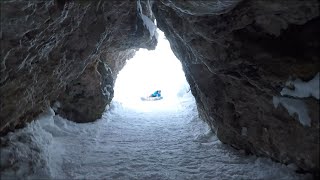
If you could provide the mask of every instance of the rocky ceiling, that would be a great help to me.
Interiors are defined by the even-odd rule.
[[[320,32],[319,1],[315,0],[302,1],[298,0],[249,0],[175,1],[169,0],[149,1],[145,0],[97,1],[76,0],[32,1],[11,0],[13,1],[1,1],[1,46],[0,115],[0,133],[5,134],[11,130],[22,127],[50,106],[60,115],[77,122],[88,122],[99,118],[113,97],[113,87],[117,74],[125,64],[126,59],[130,59],[138,48],[154,49],[157,43],[154,22],[157,18],[158,28],[165,32],[173,51],[181,62],[202,118],[210,125],[221,141],[239,149],[244,149],[249,153],[266,156],[283,163],[295,163],[303,170],[315,173],[319,173],[319,40],[317,36]]]

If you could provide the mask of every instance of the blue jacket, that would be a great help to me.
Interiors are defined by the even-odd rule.
[[[150,96],[155,97],[160,97],[162,95],[157,91],[156,91]]]

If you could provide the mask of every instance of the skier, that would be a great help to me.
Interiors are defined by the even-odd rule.
[[[152,94],[148,97],[161,97],[161,90],[158,90],[156,91]]]

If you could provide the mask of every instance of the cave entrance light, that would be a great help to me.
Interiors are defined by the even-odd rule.
[[[155,50],[151,51],[144,49],[140,49],[132,59],[128,60],[124,68],[119,72],[114,89],[115,93],[113,101],[121,103],[123,107],[139,110],[146,111],[168,110],[173,109],[179,105],[179,98],[185,94],[188,90],[189,86],[186,80],[180,61],[176,58],[171,49],[168,41],[165,37],[163,31],[157,30],[159,35],[158,38],[158,44]],[[141,101],[141,97],[145,97],[157,90],[161,90],[162,92],[163,99],[158,101]]]

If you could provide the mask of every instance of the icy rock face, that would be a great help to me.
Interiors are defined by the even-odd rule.
[[[23,126],[26,122],[31,120],[49,106],[55,103],[60,105],[54,108],[63,116],[78,122],[92,121],[98,118],[113,96],[112,92],[114,81],[118,72],[125,64],[125,60],[133,56],[134,52],[137,48],[154,49],[156,44],[156,36],[151,37],[148,29],[144,26],[143,21],[137,12],[137,3],[129,0],[113,1],[73,1],[63,0],[41,1],[31,1],[13,0],[11,1],[1,1],[1,46],[0,117],[1,121],[0,132],[5,133],[9,130]]]
[[[187,78],[197,102],[199,113],[212,128],[222,142],[258,155],[267,156],[284,163],[295,163],[301,168],[315,173],[319,172],[319,100],[313,96],[301,97],[285,95],[283,89],[295,90],[293,85],[288,85],[288,78],[293,80],[289,82],[300,82],[295,87],[306,84],[312,80],[320,70],[319,51],[319,39],[315,38],[320,33],[319,2],[315,0],[304,1],[294,0],[275,1],[271,0],[232,0],[206,1],[180,1],[162,0],[153,5],[153,11],[156,17],[158,26],[166,35],[176,56],[181,60]],[[304,113],[306,120],[302,122],[297,112]],[[279,97],[279,104],[273,104],[274,97]],[[302,108],[289,103],[294,101],[296,105],[303,104]],[[286,104],[280,100],[286,98]]]
[[[56,102],[59,102],[60,106],[56,108],[56,112],[57,112],[62,116],[73,121],[80,122],[88,122],[93,121],[100,118],[106,106],[111,100],[113,96],[113,91],[112,89],[114,80],[112,76],[112,71],[102,62],[95,62],[94,64],[90,64],[81,75],[78,79],[74,80],[66,86],[64,93],[61,94]]]

